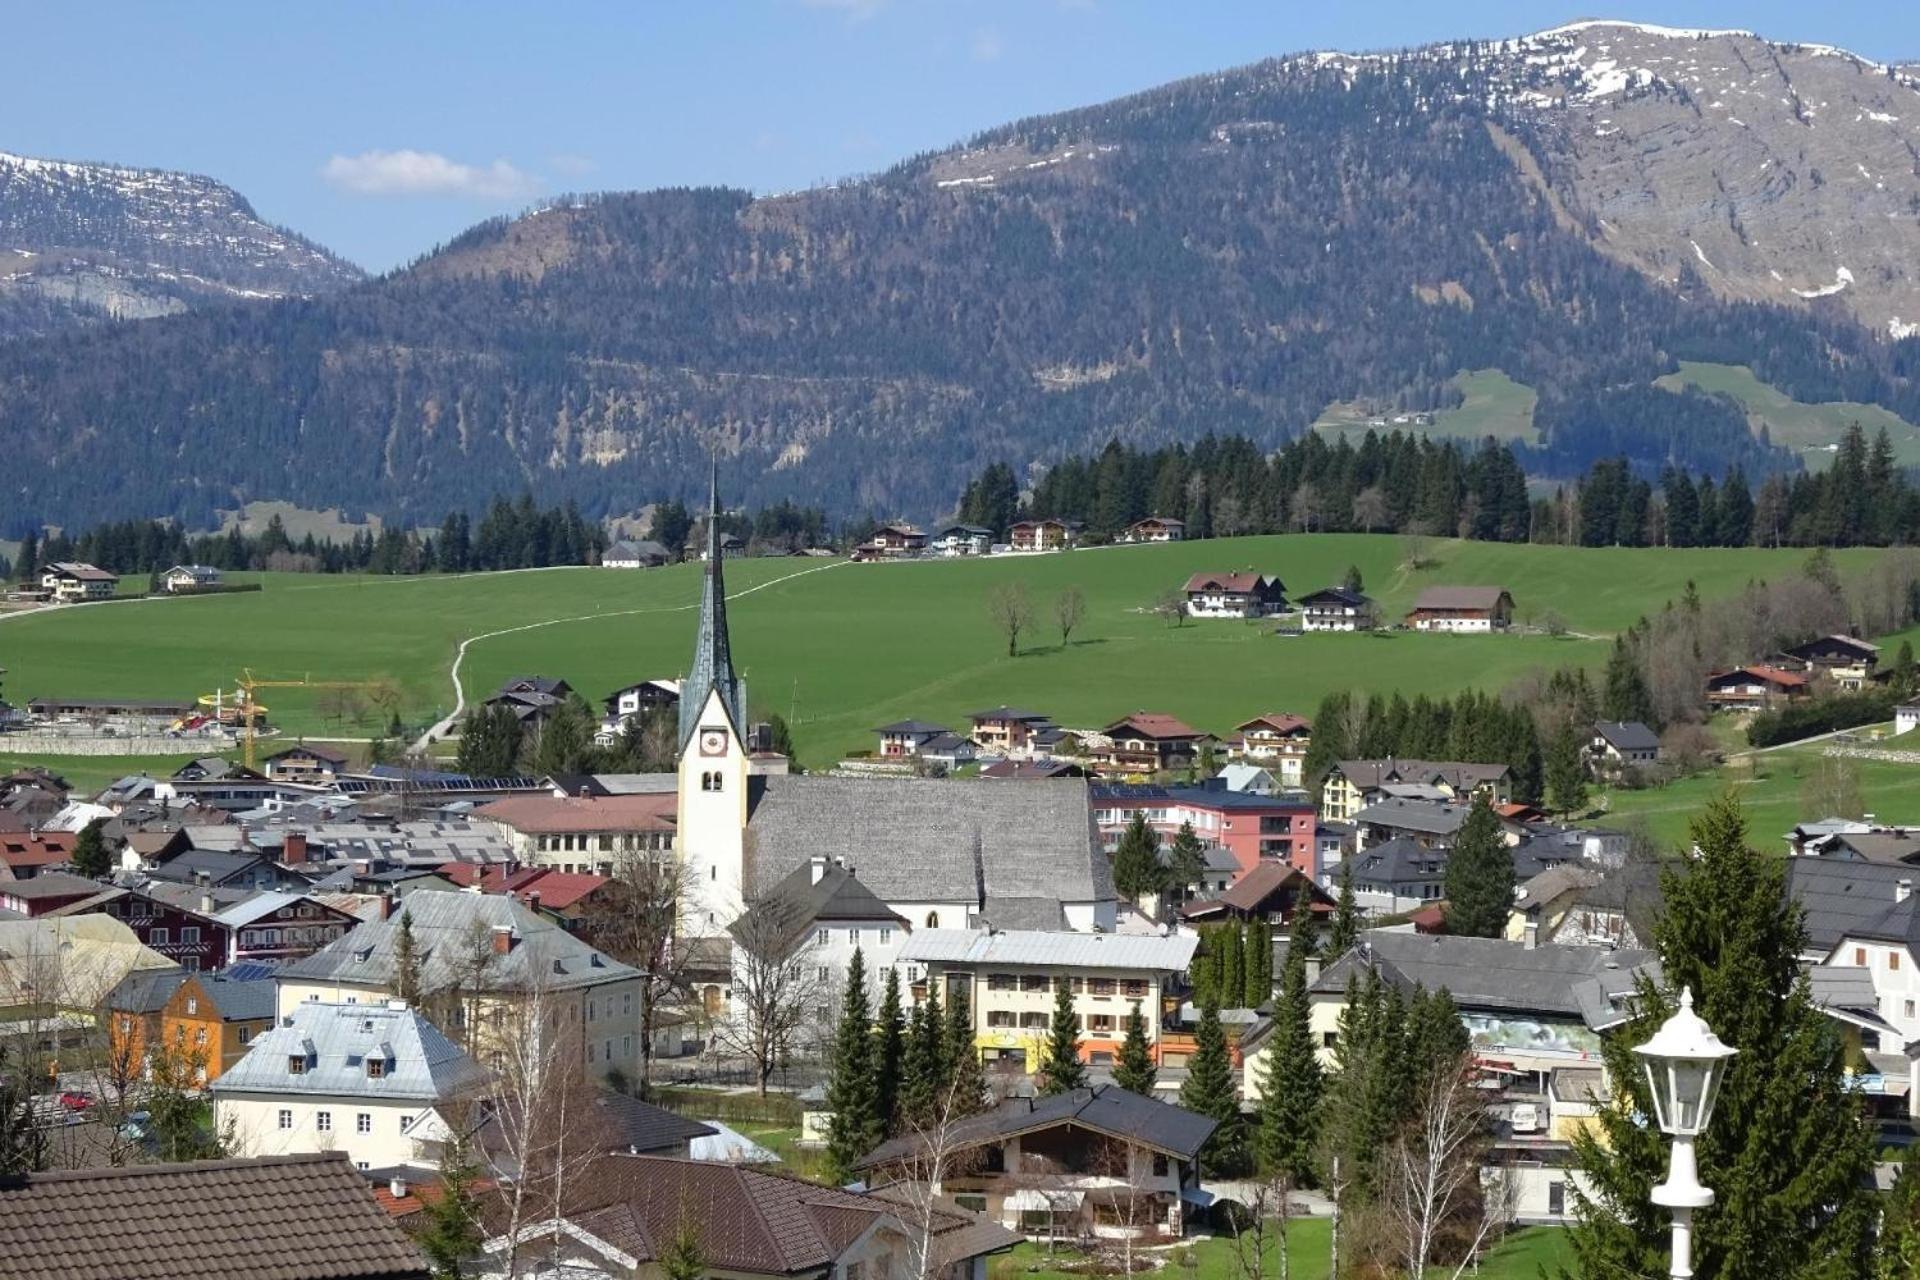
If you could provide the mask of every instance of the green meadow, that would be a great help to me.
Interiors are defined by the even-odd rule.
[[[1136,708],[1166,711],[1216,733],[1267,709],[1311,712],[1323,694],[1338,688],[1443,693],[1470,686],[1497,688],[1528,669],[1604,662],[1609,636],[1696,582],[1705,598],[1733,593],[1749,580],[1799,572],[1804,551],[1588,549],[1439,541],[1424,546],[1432,567],[1406,572],[1407,543],[1386,535],[1293,535],[1077,551],[1047,556],[871,565],[804,559],[739,560],[727,565],[735,660],[747,676],[754,707],[790,718],[803,762],[816,765],[871,743],[871,727],[906,716],[948,721],[1001,701],[1035,707],[1074,727],[1096,726]],[[0,661],[13,702],[39,695],[185,698],[234,686],[243,668],[262,679],[389,680],[399,688],[406,721],[427,724],[454,705],[449,670],[461,641],[474,638],[460,673],[470,700],[515,674],[561,675],[591,699],[636,679],[678,675],[687,665],[701,580],[697,564],[644,572],[578,568],[449,577],[394,578],[261,575],[262,592],[74,607],[0,621]],[[1173,627],[1150,613],[1152,600],[1196,571],[1257,570],[1281,576],[1293,596],[1336,581],[1356,565],[1388,618],[1400,615],[1426,584],[1502,584],[1513,592],[1522,620],[1563,622],[1567,636],[1274,635],[1272,625],[1192,621]],[[334,717],[316,689],[262,690],[271,718],[290,733],[351,738],[379,733],[378,717]],[[990,588],[1021,583],[1035,618],[1011,659],[984,606]],[[1083,592],[1086,617],[1064,645],[1052,624],[1055,600],[1069,587]],[[1839,554],[1843,573],[1866,566],[1875,551]]]
[[[1744,408],[1755,434],[1764,426],[1773,443],[1797,451],[1810,468],[1824,467],[1831,458],[1830,446],[1838,442],[1852,423],[1858,423],[1870,438],[1879,430],[1886,429],[1898,460],[1905,465],[1920,463],[1920,429],[1881,406],[1856,402],[1800,402],[1762,381],[1747,366],[1681,361],[1679,371],[1654,380],[1656,386],[1675,390],[1690,386],[1706,392],[1729,395]]]

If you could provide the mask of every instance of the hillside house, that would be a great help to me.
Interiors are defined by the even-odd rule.
[[[1012,525],[1009,532],[1011,549],[1016,552],[1045,552],[1069,549],[1078,542],[1082,526],[1078,521],[1048,518],[1044,519],[1018,521]]]
[[[1013,1099],[953,1126],[951,1170],[935,1187],[943,1201],[975,1207],[1004,1228],[1037,1237],[1181,1239],[1192,1207],[1210,1202],[1200,1186],[1198,1156],[1217,1124],[1209,1117],[1107,1085],[1046,1097]],[[858,1163],[883,1197],[890,1182],[920,1180],[925,1139],[911,1134],[884,1143]]]
[[[1508,770],[1506,765],[1388,758],[1373,760],[1342,760],[1335,764],[1322,784],[1321,816],[1328,821],[1349,822],[1364,808],[1387,798],[1420,798],[1459,801],[1484,796],[1490,804],[1506,803],[1509,793]]]
[[[219,911],[211,918],[226,947],[225,965],[247,961],[273,963],[306,957],[337,940],[361,922],[355,915],[320,902],[307,893],[272,891],[255,894]]]
[[[1272,770],[1283,785],[1295,787],[1301,785],[1304,759],[1311,745],[1312,727],[1309,720],[1299,715],[1275,712],[1263,714],[1238,725],[1225,743],[1229,759],[1237,762],[1254,763]]]
[[[1894,735],[1901,735],[1920,727],[1920,703],[1899,705],[1895,710]]]
[[[883,759],[905,760],[918,756],[922,746],[938,738],[951,735],[947,727],[938,723],[908,719],[881,726],[874,731],[879,737],[878,755]]]
[[[1810,674],[1824,675],[1843,691],[1859,691],[1873,679],[1880,646],[1852,636],[1833,633],[1786,650],[1782,656],[1787,660],[1782,666],[1790,665]]]
[[[57,913],[103,892],[107,887],[100,882],[63,871],[47,870],[26,879],[0,880],[0,908],[30,919]]]
[[[1406,625],[1415,630],[1460,633],[1485,633],[1508,628],[1511,624],[1514,605],[1511,595],[1503,588],[1495,586],[1437,586],[1423,589],[1406,619]]]
[[[279,781],[315,784],[330,784],[349,769],[350,758],[345,751],[325,744],[299,744],[268,755],[263,763],[267,779]]]
[[[624,539],[612,543],[602,555],[600,563],[602,567],[621,569],[641,569],[657,567],[669,563],[672,558],[670,550],[658,541]]]
[[[1389,796],[1360,810],[1353,818],[1358,834],[1358,849],[1363,852],[1378,844],[1400,839],[1407,839],[1424,846],[1437,849],[1448,849],[1470,813],[1470,805],[1435,799]]]
[[[1209,736],[1171,715],[1139,711],[1100,730],[1108,745],[1092,750],[1092,764],[1102,776],[1145,777],[1158,773],[1189,768],[1197,762],[1201,747]]]
[[[1352,856],[1349,864],[1356,902],[1363,912],[1373,915],[1393,915],[1413,911],[1444,898],[1447,851],[1409,838],[1397,838],[1370,845]]]
[[[160,578],[162,589],[169,594],[189,594],[218,588],[222,583],[221,571],[215,567],[199,564],[183,564],[170,567]]]
[[[416,1010],[398,1001],[359,1003],[304,1002],[284,1008],[278,1022],[250,1041],[248,1052],[211,1082],[216,1132],[231,1132],[238,1148],[261,1156],[343,1151],[359,1170],[390,1169],[411,1165],[420,1159],[411,1129],[427,1112],[485,1092],[492,1075]]]
[[[1264,862],[1284,862],[1309,875],[1317,875],[1314,809],[1297,794],[1266,795],[1207,786],[1162,786],[1147,784],[1097,784],[1091,793],[1095,822],[1108,849],[1113,848],[1135,816],[1140,814],[1167,846],[1185,824],[1205,843],[1227,850],[1243,873]]]
[[[1156,516],[1151,516],[1131,524],[1121,535],[1119,541],[1130,543],[1158,543],[1176,542],[1184,540],[1185,523],[1178,519]]]
[[[1755,664],[1709,673],[1705,683],[1705,697],[1710,709],[1719,711],[1756,712],[1803,699],[1810,695],[1810,677],[1769,665]]]
[[[504,682],[497,691],[481,703],[485,707],[506,706],[525,728],[532,729],[544,724],[572,693],[572,687],[563,679],[540,676],[520,676]]]
[[[43,567],[40,580],[42,589],[56,602],[67,603],[111,598],[117,592],[118,576],[89,563],[81,562],[54,562]]]
[[[1374,629],[1378,623],[1378,612],[1374,601],[1363,593],[1338,586],[1322,588],[1301,598],[1296,603],[1301,615],[1301,629],[1306,632],[1348,632]]]
[[[1191,617],[1211,619],[1251,619],[1264,617],[1287,611],[1284,584],[1274,576],[1247,571],[1232,573],[1198,573],[1191,576],[1183,587],[1186,611]]]
[[[975,712],[969,716],[972,728],[970,736],[983,752],[1007,755],[1019,755],[1029,752],[1036,736],[1053,725],[1051,718],[1042,713],[1002,706],[993,709]]]
[[[71,854],[78,833],[70,832],[0,830],[0,882],[29,880],[43,873],[70,869]]]
[[[902,523],[892,523],[880,526],[867,541],[854,548],[852,555],[854,559],[864,561],[914,558],[926,552],[928,539],[925,532],[913,525]]]
[[[1197,937],[1067,932],[1062,930],[933,929],[915,930],[901,945],[895,963],[905,968],[918,1000],[929,985],[939,989],[943,1008],[952,1008],[955,995],[964,993],[973,1022],[974,1042],[988,1064],[1031,1072],[1042,1066],[1047,1028],[1060,986],[1068,988],[1083,1025],[1082,1054],[1091,1065],[1110,1066],[1122,1046],[1129,1012],[1137,1003],[1146,1023],[1150,1045],[1157,1046],[1162,1007],[1172,979],[1186,971],[1198,943]]]
[[[1659,755],[1659,737],[1650,727],[1639,721],[1618,722],[1602,721],[1594,725],[1585,750],[1589,769],[1597,776],[1604,778],[1617,777],[1629,770],[1644,770],[1657,764]]]
[[[1288,863],[1267,861],[1241,873],[1225,891],[1213,896],[1188,902],[1181,907],[1180,916],[1190,926],[1231,919],[1265,921],[1278,926],[1290,926],[1297,908],[1302,887],[1309,892],[1315,913],[1323,917],[1330,915],[1335,906],[1335,897],[1316,885],[1310,876]]]
[[[935,554],[943,557],[984,556],[991,551],[993,530],[980,526],[964,524],[951,524],[937,531],[929,541],[929,548]]]

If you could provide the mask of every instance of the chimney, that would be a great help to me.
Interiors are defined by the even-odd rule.
[[[525,898],[525,902],[529,911],[537,913],[540,908],[541,895],[537,890],[526,892]]]
[[[214,914],[215,908],[214,899],[211,889],[203,886],[199,901],[199,913],[204,916],[210,916]]]
[[[305,832],[288,832],[284,839],[283,845],[282,862],[289,866],[304,865],[308,860],[308,841]]]
[[[1906,902],[1910,897],[1912,892],[1912,880],[1908,878],[1902,878],[1897,882],[1896,891],[1896,903]]]
[[[814,855],[809,859],[810,873],[810,883],[817,884],[824,878],[828,864],[828,858],[823,855]]]
[[[408,1194],[409,1189],[406,1177],[401,1173],[395,1173],[390,1177],[389,1186],[390,1195],[396,1199],[404,1199]]]
[[[511,926],[505,925],[495,925],[492,930],[492,948],[493,954],[501,956],[509,954],[514,944],[514,932]]]
[[[379,919],[383,921],[390,919],[393,912],[394,898],[390,890],[378,898]]]

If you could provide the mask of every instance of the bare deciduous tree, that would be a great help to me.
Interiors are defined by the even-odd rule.
[[[1182,626],[1187,617],[1186,601],[1182,592],[1174,588],[1169,588],[1156,597],[1151,611],[1170,625]]]
[[[995,627],[1006,636],[1008,657],[1017,656],[1019,636],[1032,624],[1032,608],[1023,583],[1017,582],[998,584],[989,591],[986,600],[988,616]]]
[[[1355,495],[1353,506],[1353,520],[1365,531],[1370,533],[1386,524],[1391,514],[1387,497],[1381,486],[1375,485],[1364,489]]]
[[[596,947],[645,974],[640,1015],[641,1049],[641,1093],[650,1088],[654,1037],[659,1009],[692,999],[688,973],[693,950],[687,936],[691,890],[687,865],[670,852],[625,852],[615,861],[610,891],[585,921],[585,932]]]
[[[1393,1244],[1409,1280],[1423,1280],[1443,1232],[1472,1228],[1455,1279],[1473,1261],[1498,1215],[1480,1186],[1482,1159],[1488,1140],[1488,1119],[1463,1059],[1439,1064],[1420,1086],[1415,1112],[1384,1158],[1381,1204],[1393,1229]]]
[[[785,899],[770,896],[752,904],[731,926],[733,956],[730,1010],[715,1028],[716,1043],[746,1059],[754,1071],[760,1095],[764,1096],[772,1074],[790,1052],[798,1033],[821,1018],[819,1007],[825,980],[798,942],[799,906]]]
[[[1291,1178],[1281,1175],[1252,1182],[1247,1193],[1245,1219],[1235,1222],[1231,1239],[1233,1272],[1241,1280],[1267,1280],[1267,1257],[1271,1248],[1275,1261],[1274,1280],[1290,1280],[1290,1262],[1288,1240],[1291,1220],[1296,1212],[1291,1199]],[[1337,1238],[1334,1269],[1330,1274],[1338,1275]]]
[[[1071,633],[1083,622],[1085,611],[1085,596],[1078,586],[1069,586],[1063,589],[1055,601],[1055,620],[1061,639],[1062,649],[1068,644]]]
[[[887,1171],[895,1179],[883,1191],[884,1197],[906,1207],[906,1219],[910,1227],[908,1280],[936,1280],[942,1270],[935,1245],[935,1221],[942,1208],[944,1184],[948,1179],[965,1176],[981,1167],[980,1148],[964,1145],[957,1126],[969,1113],[963,1105],[955,1083],[951,1083],[930,1114],[909,1120],[903,1157]]]

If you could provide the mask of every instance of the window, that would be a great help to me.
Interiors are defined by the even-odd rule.
[[[1900,967],[1900,956],[1898,951],[1890,951],[1888,954],[1888,966],[1889,970],[1898,970]]]
[[[1148,995],[1148,981],[1137,979],[1128,979],[1123,982],[1123,992],[1127,997],[1143,998]]]
[[[322,1110],[316,1112],[315,1117],[317,1131],[322,1133],[331,1132],[332,1128],[331,1112]]]
[[[1864,947],[1856,947],[1854,954],[1854,965],[1860,967],[1865,967],[1867,964],[1867,954]]]
[[[372,1118],[370,1113],[361,1112],[356,1115],[355,1128],[356,1134],[370,1134],[372,1130]]]
[[[850,946],[857,946],[860,940],[859,933],[861,932],[856,928],[850,928],[847,932],[847,941]]]
[[[596,1051],[597,1047],[593,1042],[588,1042],[587,1047],[587,1059],[590,1064],[596,1062]]]
[[[289,1055],[288,1062],[288,1073],[294,1075],[300,1075],[305,1073],[307,1062],[305,1055],[301,1054]]]
[[[827,945],[829,941],[830,931],[826,927],[817,928],[816,935],[816,945]]]
[[[885,945],[890,943],[893,930],[891,928],[883,927],[878,930],[878,940],[881,945]]]
[[[939,917],[937,912],[930,911],[926,918],[926,923],[925,927],[931,929],[939,927]]]
[[[376,1079],[383,1078],[386,1074],[386,1062],[384,1058],[369,1056],[366,1061],[366,1074],[369,1079]]]
[[[397,1117],[398,1127],[403,1134],[411,1122],[412,1118],[409,1114],[402,1113]]]
[[[1020,976],[1020,989],[1024,992],[1043,992],[1049,990],[1051,985],[1050,981],[1045,975],[1025,974]]]
[[[1088,991],[1095,996],[1110,996],[1114,994],[1116,987],[1116,980],[1109,978],[1096,978],[1088,980]]]
[[[200,971],[200,958],[196,956],[183,957],[182,966],[184,970],[190,973],[196,973]]]
[[[200,928],[196,926],[183,926],[181,930],[181,944],[198,944],[200,940]]]
[[[1089,1017],[1088,1022],[1089,1030],[1097,1032],[1110,1032],[1114,1029],[1115,1020],[1113,1015],[1105,1014],[1094,1014]]]
[[[1050,1018],[1048,1014],[1040,1012],[1031,1011],[1020,1014],[1020,1027],[1030,1029],[1045,1029],[1049,1024]]]
[[[150,930],[149,939],[149,946],[167,945],[170,941],[170,930],[165,927],[155,927]]]
[[[997,1009],[987,1011],[987,1024],[989,1028],[1010,1028],[1014,1026],[1014,1016],[1010,1011]]]
[[[198,1006],[197,997],[190,997],[186,1000],[186,1011],[188,1015],[195,1015],[198,1011]]]
[[[1908,1019],[1913,1019],[1916,1015],[1916,1001],[1912,999],[1907,999],[1904,1003],[1904,1016]]]
[[[195,1043],[199,1046],[205,1046],[207,1039],[207,1029],[203,1026],[196,1029],[195,1036]]]
[[[1017,984],[1013,975],[1000,973],[988,974],[988,991],[1011,991],[1015,989]]]
[[[1337,1032],[1330,1031],[1322,1033],[1322,1043],[1323,1047],[1331,1048],[1335,1046],[1337,1041]]]
[[[237,1029],[237,1043],[241,1045],[247,1045],[251,1038],[251,1029],[242,1024]]]
[[[278,1112],[278,1129],[283,1130],[291,1130],[293,1126],[293,1114],[291,1109],[282,1108]]]
[[[1154,1176],[1159,1177],[1167,1176],[1169,1172],[1169,1159],[1164,1153],[1154,1153],[1152,1168]]]

